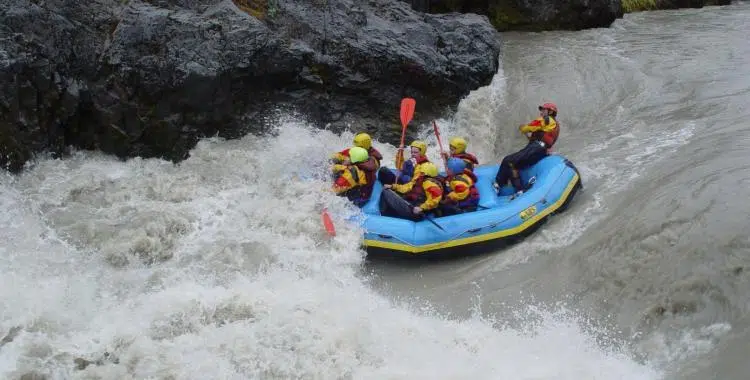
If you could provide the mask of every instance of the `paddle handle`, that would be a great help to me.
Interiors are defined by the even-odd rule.
[[[405,138],[405,133],[407,128],[407,124],[404,124],[402,128],[402,132],[401,136],[400,145],[397,151],[395,161],[395,165],[397,170],[401,170],[403,166],[404,158],[403,153]]]
[[[437,140],[440,153],[440,155],[444,163],[446,174],[448,174],[448,169],[446,156],[444,153],[443,147],[442,146],[441,139],[438,127],[435,120],[433,120],[433,124],[434,130]]]

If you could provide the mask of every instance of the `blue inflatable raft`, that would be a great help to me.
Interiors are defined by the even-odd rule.
[[[363,244],[369,255],[408,256],[428,256],[452,254],[472,254],[496,248],[516,241],[532,232],[552,214],[563,211],[582,186],[579,172],[572,163],[561,155],[554,154],[546,157],[533,166],[520,172],[522,182],[527,183],[533,176],[535,180],[530,190],[511,200],[512,188],[507,185],[498,195],[493,186],[494,180],[500,165],[483,165],[475,168],[474,172],[478,179],[476,186],[480,195],[479,209],[473,212],[442,217],[433,217],[432,221],[424,220],[418,222],[380,215],[379,204],[382,187],[380,182],[375,183],[371,200],[362,207],[363,217],[360,221],[365,231]]]

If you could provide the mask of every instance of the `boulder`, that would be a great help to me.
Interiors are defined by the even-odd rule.
[[[38,151],[61,155],[68,146],[100,150],[122,157],[160,157],[176,161],[183,160],[199,138],[217,135],[229,138],[271,131],[278,112],[297,112],[322,128],[366,130],[379,138],[396,143],[400,134],[398,107],[403,96],[417,99],[416,122],[424,122],[441,114],[472,90],[489,83],[497,70],[500,45],[498,35],[485,16],[470,14],[433,15],[414,11],[407,3],[384,0],[265,0],[92,0],[85,2],[58,0],[0,0],[0,164],[16,172]]]

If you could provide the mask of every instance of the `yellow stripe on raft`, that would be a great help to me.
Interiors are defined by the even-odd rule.
[[[417,254],[433,250],[453,247],[486,241],[500,238],[517,234],[530,227],[540,220],[561,207],[567,199],[575,186],[579,182],[579,177],[576,172],[573,178],[569,183],[562,195],[558,200],[540,213],[530,218],[521,224],[515,227],[487,234],[475,236],[443,242],[417,246],[399,243],[388,242],[376,240],[365,239],[363,245],[367,247],[375,247]]]

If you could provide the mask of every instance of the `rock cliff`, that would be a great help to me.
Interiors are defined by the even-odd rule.
[[[184,159],[200,137],[217,135],[231,138],[266,131],[273,113],[298,111],[313,122],[336,129],[366,129],[381,139],[396,141],[400,132],[398,106],[402,96],[417,98],[416,121],[425,121],[455,104],[470,91],[488,83],[497,70],[500,47],[499,36],[486,17],[473,14],[432,15],[416,11],[404,2],[381,0],[147,0],[92,0],[86,1],[46,0],[0,0],[0,165],[17,172],[36,153],[45,151],[61,155],[68,146],[100,150],[123,157],[161,157],[177,161]]]

